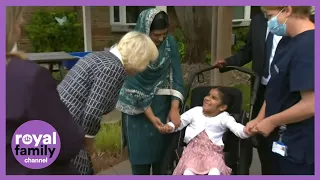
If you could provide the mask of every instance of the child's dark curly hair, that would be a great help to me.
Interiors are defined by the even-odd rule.
[[[230,92],[230,88],[224,87],[215,87],[217,88],[212,88],[218,90],[218,92],[219,92],[222,103],[222,105],[227,105],[227,107],[226,111],[228,112],[230,109],[231,107],[232,109],[233,104],[232,102],[233,96]]]

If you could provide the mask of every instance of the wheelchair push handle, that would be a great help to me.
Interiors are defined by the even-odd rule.
[[[210,71],[219,67],[216,64],[215,66],[211,66],[207,68],[202,69],[198,71],[194,72],[190,75],[187,83],[186,92],[186,98],[185,96],[184,101],[182,105],[183,108],[181,108],[181,112],[182,114],[185,110],[186,102],[189,97],[190,90],[193,82],[196,76],[198,76],[198,81],[199,79],[199,75],[204,75],[201,73],[205,72]]]
[[[253,77],[255,77],[257,76],[256,73],[251,70],[250,69],[236,66],[224,66],[226,67],[222,68],[219,69],[220,73],[229,72],[227,71],[235,70],[248,74]],[[194,80],[195,77],[200,75],[204,72],[210,71],[216,69],[220,67],[217,65],[213,65],[215,66],[211,66],[200,70],[195,72],[192,74],[191,75],[188,81],[188,84],[192,84]]]
[[[225,66],[219,70],[221,74],[222,73],[227,72],[232,70],[236,70],[240,72],[245,73],[251,76],[254,80],[253,86],[251,94],[251,98],[250,105],[253,106],[256,100],[256,98],[258,91],[260,82],[260,78],[258,74],[257,74],[253,71],[247,68],[235,66]],[[250,118],[251,120],[251,117]]]
[[[257,76],[256,73],[251,70],[247,68],[236,66],[226,66],[224,67],[219,69],[220,73],[222,73],[227,72],[232,70],[236,70],[238,71],[249,75],[255,77]]]
[[[220,73],[222,73],[227,72],[232,70],[236,70],[240,72],[245,73],[249,75],[255,79],[253,90],[251,94],[251,100],[250,104],[252,107],[256,99],[256,96],[260,82],[260,79],[256,73],[251,70],[250,69],[236,66],[226,66],[224,67],[219,69]],[[198,81],[200,78],[199,79],[200,74],[203,78],[203,73],[209,71],[219,68],[219,65],[214,65],[200,70],[193,73],[189,77],[187,85],[187,89],[185,101],[183,104],[184,106],[185,104],[185,103],[188,98],[191,87],[194,80],[198,75]]]

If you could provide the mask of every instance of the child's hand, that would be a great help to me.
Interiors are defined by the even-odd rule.
[[[257,133],[256,131],[256,127],[259,122],[260,121],[255,119],[250,121],[246,124],[246,125],[244,129],[244,131],[247,135],[252,136],[256,134]]]
[[[248,127],[244,127],[244,129],[243,130],[246,135],[250,137],[250,136],[254,135],[246,128]]]
[[[163,133],[172,133],[174,130],[174,128],[167,124],[163,126],[162,125],[160,132]]]

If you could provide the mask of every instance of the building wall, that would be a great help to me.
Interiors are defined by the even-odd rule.
[[[110,47],[110,46],[118,41],[124,33],[119,33],[111,32],[110,18],[109,7],[107,6],[95,6],[91,8],[92,40],[92,45],[93,51],[97,51],[102,50],[106,47]],[[63,6],[55,7],[38,7],[32,6],[27,8],[24,14],[24,16],[27,25],[32,15],[37,9],[41,9],[49,11],[56,10],[56,9],[70,11],[77,11],[79,16],[79,20],[82,24],[82,6],[77,6],[61,7]],[[18,48],[27,52],[31,52],[31,45],[26,33],[23,29],[22,31],[22,35],[21,39],[18,43]],[[177,25],[177,19],[175,14],[174,9],[169,7],[168,12],[170,19],[170,32],[174,32],[174,30]]]
[[[62,10],[72,11],[76,11],[80,13],[81,9],[80,7],[70,6],[64,6],[56,7],[52,6],[52,7],[31,6],[26,8],[24,14],[25,24],[28,24],[30,20],[32,15],[35,11],[39,9],[43,9],[48,11],[52,11],[57,9]],[[20,41],[18,43],[18,49],[28,52],[32,51],[31,50],[31,45],[26,33],[26,32],[22,27],[21,37]]]

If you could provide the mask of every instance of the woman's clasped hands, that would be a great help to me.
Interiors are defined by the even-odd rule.
[[[247,123],[245,129],[245,133],[246,133],[251,136],[256,134],[258,133],[266,137],[269,136],[269,135],[277,126],[270,121],[270,120],[266,118],[267,119],[255,119]]]
[[[157,117],[153,117],[155,118],[151,119],[151,121],[154,126],[159,132],[164,134],[166,133],[170,133],[174,131],[174,128],[167,124],[163,124],[159,118]]]

